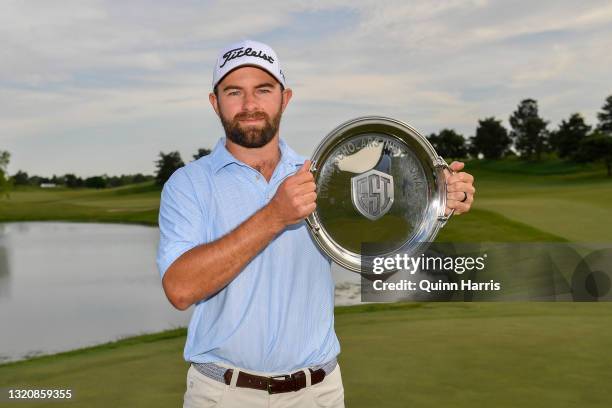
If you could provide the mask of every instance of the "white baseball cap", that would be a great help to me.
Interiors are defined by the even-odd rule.
[[[214,68],[212,85],[213,91],[216,86],[228,73],[237,68],[243,66],[254,66],[264,69],[274,77],[285,87],[285,78],[280,66],[277,55],[273,49],[267,45],[262,43],[250,40],[244,40],[224,48],[220,53]]]

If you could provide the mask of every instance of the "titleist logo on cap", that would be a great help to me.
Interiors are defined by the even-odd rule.
[[[227,62],[240,57],[247,56],[260,58],[272,64],[274,62],[274,58],[266,54],[260,50],[259,51],[253,50],[251,47],[244,49],[244,47],[240,47],[238,48],[232,49],[228,51],[222,56],[224,61],[218,68],[223,68]]]
[[[251,40],[244,40],[227,46],[221,50],[214,65],[212,86],[213,90],[216,89],[217,84],[230,72],[242,66],[252,66],[260,68],[272,75],[284,88],[286,86],[285,78],[280,68],[280,62],[278,57],[274,50],[266,44]]]

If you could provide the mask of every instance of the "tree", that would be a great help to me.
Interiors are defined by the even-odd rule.
[[[539,116],[537,102],[532,99],[524,99],[518,106],[516,111],[510,116],[509,121],[512,128],[510,135],[514,142],[516,150],[520,153],[521,156],[527,159],[532,159],[541,160],[541,155],[547,148],[547,140],[548,136],[546,128],[548,123]]]
[[[584,139],[580,144],[579,150],[576,155],[576,160],[580,162],[594,162],[601,161],[606,165],[608,178],[612,176],[612,134],[601,132],[603,131],[597,131]]]
[[[478,121],[478,126],[476,130],[476,135],[470,138],[470,144],[469,149],[472,156],[477,157],[481,154],[487,159],[498,159],[504,157],[508,152],[512,141],[508,135],[506,128],[502,125],[501,120],[497,120],[493,117],[489,117]]]
[[[193,155],[193,159],[196,160],[211,153],[211,150],[209,149],[203,148],[199,148],[197,154]]]
[[[102,176],[94,176],[85,179],[85,186],[89,188],[94,188],[99,189],[106,188],[107,186],[107,181],[106,177]]]
[[[20,170],[12,176],[12,178],[14,185],[27,185],[29,184],[29,180],[28,173]]]
[[[185,166],[178,151],[174,151],[167,154],[160,152],[159,155],[160,159],[156,161],[157,173],[155,179],[158,186],[163,186],[173,173],[179,168]]]
[[[599,122],[597,129],[608,134],[612,134],[612,95],[607,97],[606,102],[602,108],[602,112],[599,112],[597,115]]]
[[[85,184],[84,183],[83,179],[73,174],[65,174],[64,177],[66,187],[71,188],[76,188],[81,187]]]
[[[43,178],[37,175],[33,175],[29,176],[29,184],[34,186],[38,186],[43,182]]]
[[[11,180],[6,176],[7,172],[7,168],[10,160],[10,153],[7,151],[0,151],[0,196],[5,195],[3,196],[9,197],[9,192],[12,186]]]
[[[434,133],[429,136],[428,139],[435,149],[438,154],[446,158],[464,158],[467,154],[466,142],[464,137],[451,129],[443,129],[437,135]]]
[[[579,113],[573,113],[567,121],[563,120],[559,126],[558,130],[551,132],[549,140],[550,146],[556,151],[560,158],[574,158],[580,146],[581,141],[587,137],[592,127],[585,123],[584,119]]]
[[[64,176],[56,176],[55,173],[51,179],[51,183],[53,183],[57,185],[65,185],[65,180]]]
[[[121,186],[125,184],[127,184],[126,181],[126,177],[123,175],[119,176],[111,176],[107,178],[107,186],[112,188]]]

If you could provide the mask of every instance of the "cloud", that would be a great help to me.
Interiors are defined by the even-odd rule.
[[[408,1],[271,1],[254,7],[247,1],[197,2],[130,1],[126,2],[85,0],[56,2],[10,1],[0,2],[0,90],[0,145],[14,152],[10,170],[21,168],[42,173],[75,172],[85,174],[111,172],[102,161],[85,161],[68,152],[67,147],[86,155],[90,145],[111,158],[118,145],[144,158],[114,160],[114,172],[153,171],[152,162],[159,149],[181,150],[186,157],[197,147],[212,146],[221,130],[207,100],[213,61],[219,48],[232,40],[250,37],[270,43],[277,50],[295,96],[283,124],[283,136],[303,154],[310,153],[322,136],[345,119],[364,114],[383,114],[405,120],[426,133],[452,127],[469,136],[473,132],[478,119],[491,115],[506,119],[523,97],[538,98],[542,114],[554,124],[578,110],[591,122],[606,96],[612,93],[609,72],[612,65],[612,5],[602,1]],[[115,142],[105,148],[104,137]],[[50,153],[64,160],[48,160]],[[163,132],[174,131],[166,139]],[[34,146],[46,146],[43,152]],[[141,134],[155,135],[148,139]]]

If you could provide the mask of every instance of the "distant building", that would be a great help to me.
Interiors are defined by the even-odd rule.
[[[42,188],[55,188],[57,186],[56,183],[41,183],[40,186]]]

